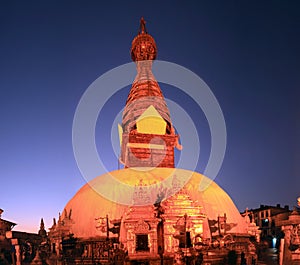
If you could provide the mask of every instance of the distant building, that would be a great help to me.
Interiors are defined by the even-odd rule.
[[[10,221],[5,220],[1,218],[3,211],[4,210],[0,209],[0,264],[5,264],[4,261],[6,260],[11,261],[11,246],[10,242],[6,237],[6,232],[11,231],[16,224]]]
[[[261,236],[261,240],[266,240],[269,244],[270,247],[278,247],[279,242],[278,239],[282,238],[281,221],[283,220],[287,220],[292,210],[289,210],[289,206],[285,205],[283,208],[279,203],[275,206],[263,205],[256,209],[247,210],[241,215],[248,215],[251,222],[254,222],[258,226],[261,231],[260,238]]]
[[[19,231],[15,231],[11,230],[16,226],[16,223],[2,219],[1,216],[4,210],[0,209],[0,265],[5,265],[10,264],[14,265],[31,264],[34,257],[40,255],[36,255],[37,252],[43,250],[42,245],[43,241],[45,244],[46,242],[47,233],[44,227],[43,218],[41,221],[40,229],[37,234],[30,233]],[[43,264],[41,263],[34,263],[37,264]]]
[[[1,218],[2,216],[3,211],[4,210],[0,209],[0,248],[1,246],[1,245],[4,239],[5,239],[5,235],[7,231],[11,231],[16,224],[17,223],[10,222],[12,221],[5,220]]]

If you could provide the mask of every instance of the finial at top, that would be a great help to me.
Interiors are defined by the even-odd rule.
[[[147,32],[146,27],[146,22],[143,17],[142,17],[140,21],[140,26],[139,31],[137,36],[133,39],[131,49],[131,57],[133,61],[154,60],[155,60],[157,52],[157,50],[155,42],[152,36]]]
[[[41,230],[45,228],[43,218],[41,218],[40,227]]]
[[[146,22],[143,17],[142,17],[140,21],[140,25],[139,34],[147,33],[146,26]]]

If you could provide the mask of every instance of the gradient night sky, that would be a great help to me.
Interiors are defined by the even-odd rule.
[[[0,120],[0,175],[1,179],[0,194],[0,208],[5,209],[2,218],[19,223],[15,230],[38,231],[40,217],[44,217],[47,228],[51,226],[53,217],[57,217],[68,201],[85,182],[77,166],[72,150],[72,122],[76,107],[83,93],[94,80],[107,71],[122,64],[130,62],[130,48],[132,39],[137,33],[141,16],[145,16],[148,32],[155,38],[158,48],[158,59],[177,63],[196,73],[210,86],[224,113],[228,134],[226,155],[216,182],[227,191],[240,210],[257,207],[261,204],[286,204],[293,206],[300,195],[300,122],[300,48],[300,5],[298,1],[212,1],[189,3],[182,1],[138,1],[104,4],[100,1],[2,1],[0,5]],[[106,104],[97,125],[97,140],[98,150],[109,171],[117,168],[117,160],[110,145],[111,124],[116,114],[124,107],[129,88],[123,89]],[[203,114],[194,101],[174,88],[162,85],[164,95],[180,104],[190,115],[198,128],[201,145],[201,155],[196,171],[203,172],[210,151],[210,138],[208,126]]]

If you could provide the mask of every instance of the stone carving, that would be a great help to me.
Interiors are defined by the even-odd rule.
[[[173,195],[180,191],[181,191],[182,187],[184,186],[182,182],[183,181],[179,179],[177,175],[173,175],[172,177],[172,181],[170,189],[169,187],[166,193],[166,198],[168,198]],[[184,188],[182,191],[183,192]]]
[[[133,196],[133,204],[136,205],[141,205],[150,204],[150,199],[149,190],[144,184],[142,180],[142,178],[139,183],[135,188]]]
[[[292,230],[291,228],[290,239],[290,247],[289,245],[290,250],[294,251],[298,249],[299,249],[300,245],[300,238],[299,240],[300,232],[300,224],[296,225],[293,225]]]
[[[97,217],[99,218],[95,218],[96,225],[96,229],[102,232],[103,233],[105,233],[107,230],[107,226],[106,217]]]
[[[137,234],[148,234],[150,229],[151,228],[149,224],[144,221],[145,220],[140,219],[134,226],[134,233]]]

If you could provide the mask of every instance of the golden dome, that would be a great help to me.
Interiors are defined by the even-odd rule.
[[[132,187],[139,187],[141,179],[143,186],[151,185],[157,183],[157,194],[150,194],[149,204],[153,204],[156,200],[159,189],[160,182],[167,179],[171,176],[180,181],[188,176],[192,176],[185,185],[184,190],[195,203],[198,206],[202,207],[201,212],[207,216],[207,219],[214,220],[226,213],[227,223],[236,225],[227,233],[247,233],[247,224],[245,220],[241,215],[228,194],[213,181],[210,184],[207,189],[203,191],[199,191],[199,185],[212,181],[206,177],[198,173],[186,170],[173,168],[157,168],[146,170],[139,170],[131,168],[127,168],[107,173],[96,178],[84,185],[66,205],[64,211],[67,212],[72,212],[72,222],[71,231],[75,237],[87,238],[106,235],[97,228],[97,218],[107,216],[110,220],[122,218],[130,206],[114,202],[115,201],[125,201],[124,198],[129,195],[123,185],[116,185],[107,187],[110,199],[106,199],[96,191],[107,184],[107,177],[112,177],[124,184],[130,185]]]

